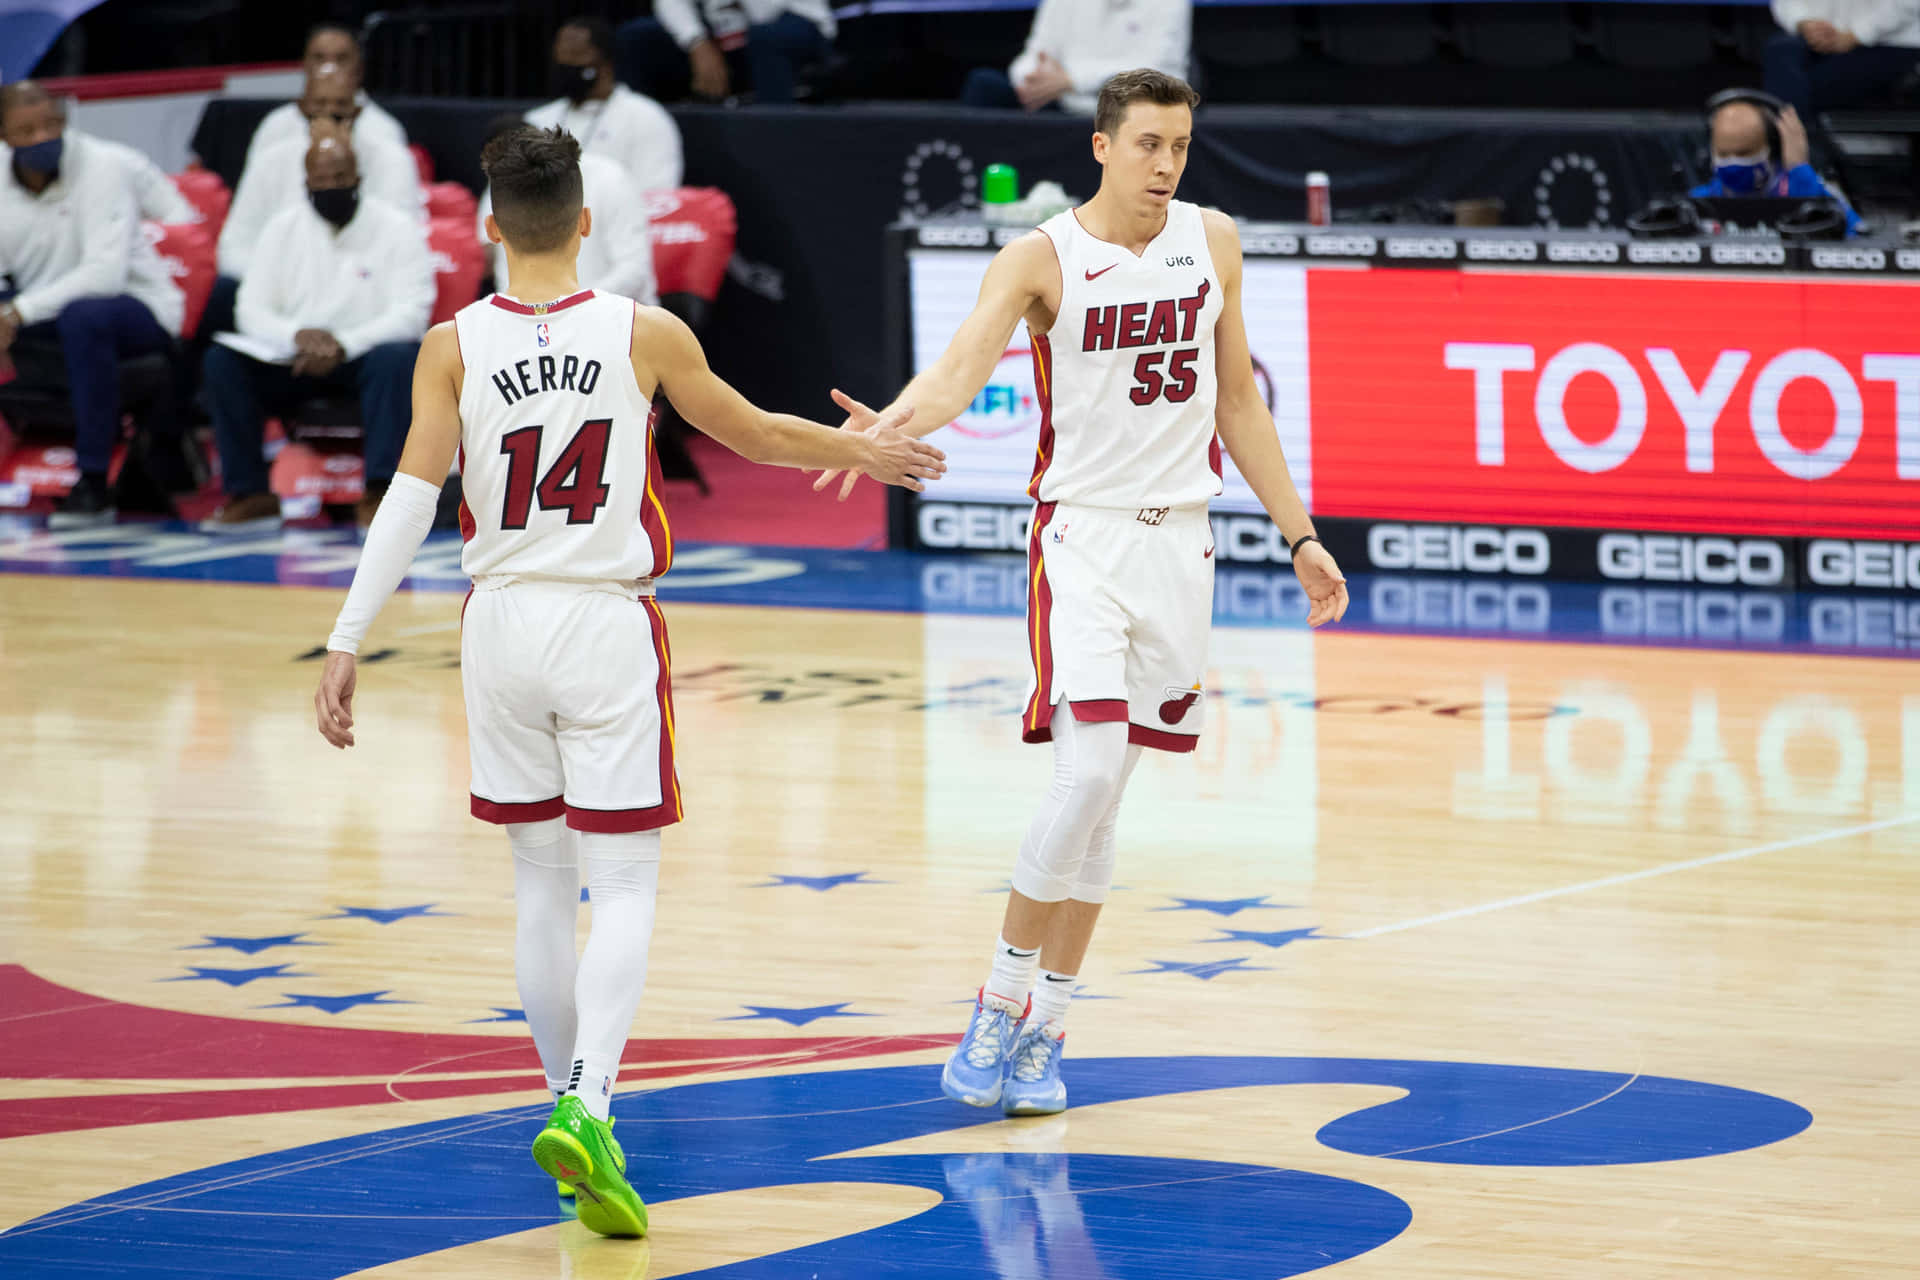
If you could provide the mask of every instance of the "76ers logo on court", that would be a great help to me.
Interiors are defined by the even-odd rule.
[[[542,322],[536,326],[536,333],[537,345],[541,348],[548,348],[550,344],[550,329],[548,323]]]
[[[1169,686],[1163,690],[1166,697],[1159,709],[1160,717],[1165,724],[1176,725],[1180,723],[1204,695],[1200,685],[1185,689]]]

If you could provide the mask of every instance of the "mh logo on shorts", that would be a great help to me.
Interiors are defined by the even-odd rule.
[[[548,323],[542,322],[536,326],[536,333],[537,345],[541,348],[546,348],[550,346],[550,331]]]
[[[1163,690],[1167,697],[1158,710],[1163,723],[1178,725],[1203,696],[1202,686],[1197,684],[1189,689],[1170,686]]]

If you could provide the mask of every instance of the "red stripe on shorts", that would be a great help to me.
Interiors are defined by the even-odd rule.
[[[1036,507],[1030,537],[1029,556],[1030,588],[1028,618],[1030,652],[1036,675],[1036,687],[1023,718],[1023,740],[1030,743],[1051,741],[1050,721],[1052,713],[1054,667],[1050,628],[1052,593],[1047,580],[1041,541],[1044,530],[1055,510],[1055,504],[1045,503]]]
[[[1128,703],[1121,699],[1071,701],[1069,705],[1076,721],[1083,723],[1124,723],[1128,721]]]
[[[522,823],[542,821],[562,816],[568,810],[563,799],[557,796],[547,800],[523,803],[498,803],[471,794],[470,805],[472,816],[483,821],[499,824]]]
[[[1129,744],[1176,753],[1191,753],[1197,748],[1198,735],[1182,735],[1134,724],[1129,727]]]

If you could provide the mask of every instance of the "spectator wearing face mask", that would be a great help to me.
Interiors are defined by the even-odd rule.
[[[115,510],[106,479],[121,426],[117,365],[122,357],[167,352],[182,326],[184,299],[139,226],[139,199],[123,159],[94,139],[68,134],[59,105],[34,81],[21,81],[0,88],[0,134],[9,149],[0,176],[0,272],[10,276],[17,293],[0,292],[0,375],[13,374],[24,384],[67,390],[72,397],[79,479],[56,513],[56,524],[112,519]]]
[[[644,198],[621,167],[602,155],[582,154],[579,162],[583,187],[583,204],[591,213],[591,231],[582,240],[576,267],[580,286],[627,297],[647,305],[657,305],[651,236]],[[490,187],[481,193],[476,216],[476,233],[487,250],[495,291],[513,296],[506,255],[499,244],[489,242],[485,224],[492,211]],[[513,129],[525,127],[522,118],[510,115],[497,118],[489,129],[488,142]],[[520,299],[534,303],[543,299]]]
[[[309,79],[329,69],[344,73],[353,84],[356,113],[351,120],[352,141],[357,153],[366,153],[374,144],[403,149],[408,145],[405,131],[395,118],[372,101],[361,89],[364,73],[362,52],[355,36],[345,27],[331,23],[322,23],[311,29],[304,50],[303,69]],[[294,141],[304,144],[308,141],[309,118],[300,99],[277,107],[262,119],[250,142],[245,163],[249,164],[274,145]]]
[[[1765,88],[1817,123],[1819,113],[1838,108],[1862,106],[1887,97],[1920,63],[1920,0],[1772,0],[1772,12],[1782,30],[1772,38],[1764,50]]]
[[[1718,107],[1710,121],[1710,138],[1714,176],[1710,181],[1688,192],[1694,198],[1731,197],[1782,197],[1812,199],[1838,198],[1810,165],[1807,131],[1791,105],[1773,116],[1779,138],[1779,153],[1776,158],[1768,135],[1769,108],[1761,101],[1735,100]],[[1842,199],[1848,235],[1856,234],[1862,221]]]
[[[617,37],[622,78],[660,98],[698,97],[718,101],[738,92],[736,83],[744,72],[758,103],[792,103],[800,70],[827,57],[837,26],[828,0],[655,0],[652,18],[637,18],[620,26]]]
[[[359,523],[367,525],[397,467],[409,424],[412,368],[436,298],[434,272],[421,223],[416,215],[363,189],[354,152],[345,137],[327,135],[313,141],[304,160],[306,196],[272,216],[262,233],[273,252],[260,254],[240,287],[237,308],[238,333],[221,335],[205,356],[204,381],[219,451],[226,502],[205,527],[218,532],[277,524],[281,517],[263,455],[264,420],[309,397],[335,392],[358,396],[365,435],[366,495],[359,504]]]
[[[614,73],[614,35],[608,23],[598,18],[574,18],[560,28],[554,40],[552,72],[557,99],[526,113],[525,121],[539,128],[561,127],[577,139],[584,155],[600,155],[620,165],[641,191],[671,190],[682,185],[682,144],[676,123],[658,102],[617,83]]]

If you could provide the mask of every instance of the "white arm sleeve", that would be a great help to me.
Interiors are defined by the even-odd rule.
[[[327,643],[327,650],[356,654],[370,624],[405,577],[432,524],[440,491],[439,487],[405,473],[396,473],[371,523],[350,589]]]

